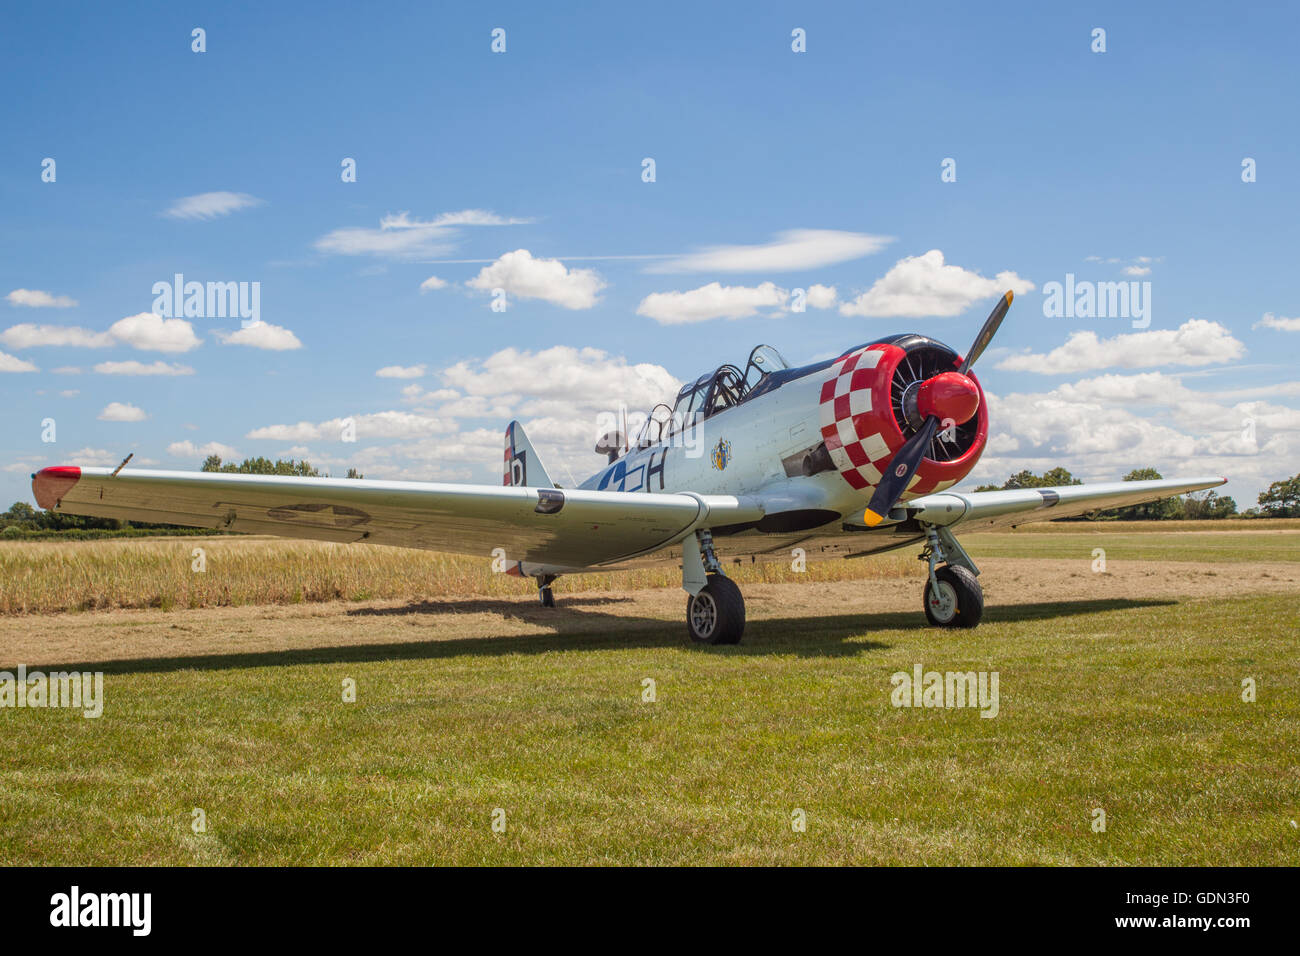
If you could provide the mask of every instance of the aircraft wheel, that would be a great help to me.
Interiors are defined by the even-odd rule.
[[[542,607],[547,608],[555,608],[555,600],[551,586],[547,586],[539,589],[539,599]]]
[[[984,603],[982,589],[975,575],[965,568],[952,565],[945,565],[935,571],[937,589],[927,581],[924,593],[924,608],[928,620],[932,625],[944,627],[974,627],[978,625],[982,617]]]
[[[686,611],[688,630],[693,641],[715,645],[740,643],[745,624],[745,611],[743,597],[738,587],[728,578],[720,574],[710,574],[706,586],[696,595],[688,597]]]

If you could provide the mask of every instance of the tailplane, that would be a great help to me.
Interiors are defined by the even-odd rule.
[[[505,432],[504,467],[503,485],[545,488],[555,487],[536,452],[519,422],[511,421]]]

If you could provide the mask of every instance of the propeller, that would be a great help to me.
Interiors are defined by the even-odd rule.
[[[889,469],[877,485],[863,516],[868,527],[875,527],[883,521],[905,491],[942,421],[948,418],[960,425],[970,419],[978,409],[978,389],[965,374],[991,342],[1013,301],[1013,293],[1009,290],[997,303],[956,371],[941,373],[922,383],[917,394],[917,409],[925,418],[924,422],[891,459]]]

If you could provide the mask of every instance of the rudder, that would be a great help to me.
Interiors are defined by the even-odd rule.
[[[555,487],[519,421],[512,421],[505,430],[504,467],[503,485],[549,488]]]

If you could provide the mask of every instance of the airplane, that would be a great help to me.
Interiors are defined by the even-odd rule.
[[[521,424],[513,420],[505,431],[503,485],[486,485],[50,466],[32,475],[34,496],[41,507],[82,515],[339,542],[359,542],[476,555],[494,559],[495,569],[536,580],[541,605],[554,607],[553,583],[560,575],[616,569],[656,560],[680,561],[689,636],[698,643],[738,644],[745,628],[745,600],[722,563],[787,557],[800,547],[806,557],[857,557],[917,545],[928,567],[922,606],[930,625],[974,628],[985,609],[977,565],[958,542],[953,529],[986,530],[1122,507],[1222,485],[1218,476],[977,492],[952,491],[980,460],[990,434],[987,402],[972,367],[996,333],[1014,298],[1008,291],[998,302],[965,356],[924,334],[896,334],[851,348],[834,358],[792,368],[770,345],[754,347],[744,368],[727,363],[682,386],[672,406],[656,405],[634,438],[619,426],[601,436],[595,448],[607,464],[575,489],[553,483]]]

